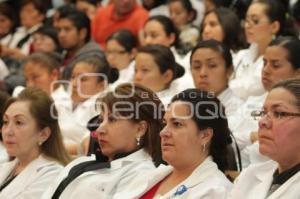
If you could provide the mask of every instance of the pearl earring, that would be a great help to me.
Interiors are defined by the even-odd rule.
[[[137,146],[140,146],[140,139],[142,138],[138,137],[136,138]]]

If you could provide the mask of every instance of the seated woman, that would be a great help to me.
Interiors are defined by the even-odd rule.
[[[141,86],[129,84],[121,84],[113,92],[109,92],[100,98],[96,105],[100,110],[100,125],[96,131],[98,141],[102,155],[96,162],[94,157],[82,157],[74,161],[67,166],[45,193],[42,198],[58,198],[62,199],[77,198],[75,199],[86,198],[110,198],[115,193],[121,190],[136,176],[148,170],[156,168],[153,166],[161,163],[161,156],[159,132],[162,128],[162,123],[163,105],[156,95],[151,91]]]
[[[300,137],[299,131],[300,125],[300,97],[299,93],[300,87],[300,79],[290,79],[275,84],[268,94],[262,110],[255,113],[254,115],[256,119],[260,119],[259,124],[258,138],[259,144],[259,152],[273,160],[264,163],[251,165],[247,169],[243,171],[237,179],[229,198],[234,199],[238,199],[242,198],[247,199],[258,198],[256,199],[271,198],[278,199],[280,198],[299,199],[300,173],[300,141],[299,143]]]
[[[264,55],[264,64],[262,72],[262,79],[261,79],[264,89],[269,92],[273,85],[282,80],[290,78],[300,77],[300,58],[298,53],[300,50],[300,43],[299,39],[288,37],[279,37],[269,44]],[[232,130],[234,135],[241,150],[241,153],[243,165],[244,168],[248,166],[249,164],[254,163],[265,161],[267,158],[261,155],[258,151],[258,145],[257,140],[258,136],[257,132],[258,128],[258,122],[251,117],[251,112],[255,110],[260,110],[262,107],[267,95],[267,93],[260,96],[255,96],[249,97],[247,101],[239,108],[234,117],[238,118],[235,122],[236,124]]]
[[[191,77],[189,60],[190,58],[190,52],[189,54],[188,52],[186,56],[181,56],[177,53],[176,46],[178,46],[178,32],[174,24],[171,19],[165,16],[164,16],[156,15],[158,16],[153,16],[148,19],[145,24],[143,30],[144,32],[142,45],[150,45],[157,44],[165,46],[171,49],[172,52],[175,58],[176,62],[183,66],[185,69],[185,73],[182,77],[177,80],[185,90],[187,88],[192,88],[194,87],[193,82]]]
[[[224,109],[219,100],[206,92],[195,89],[188,89],[174,96],[164,116],[165,127],[160,133],[163,160],[167,162],[169,166],[162,165],[153,171],[146,172],[135,179],[120,192],[115,194],[113,198],[171,198],[175,197],[186,198],[212,198],[225,199],[231,188],[230,182],[223,173],[227,168],[227,148],[230,138],[230,131],[228,127],[227,120],[224,116]]]
[[[119,77],[117,81],[112,84],[112,88],[114,88],[120,84],[123,83],[127,83],[132,82],[134,73],[134,64],[135,66],[134,60],[136,53],[137,43],[137,39],[135,35],[128,30],[119,30],[108,37],[106,41],[106,46],[105,53],[108,61],[111,67],[118,69],[119,73]]]
[[[17,98],[12,98],[8,100],[5,106],[4,111],[2,131],[3,141],[4,145],[9,156],[16,158],[14,160],[0,165],[0,198],[10,199],[21,198],[40,198],[44,191],[58,174],[62,169],[62,167],[68,163],[70,159],[63,145],[59,126],[56,117],[57,113],[53,102],[45,92],[35,88],[27,88],[21,92]]]
[[[234,76],[230,81],[229,86],[237,96],[245,100],[250,96],[258,96],[264,94],[265,92],[261,79],[262,69],[264,65],[263,56],[270,42],[277,36],[298,36],[291,26],[290,20],[286,14],[287,12],[282,4],[282,1],[272,0],[258,0],[252,2],[247,11],[244,27],[247,41],[250,45],[249,49],[242,50],[237,53],[233,61],[234,65]]]
[[[117,80],[118,76],[118,72],[115,68],[110,68],[109,64],[105,58],[101,58],[93,56],[83,59],[76,63],[72,69],[70,85],[69,97],[59,102],[58,108],[59,118],[59,123],[62,130],[63,137],[69,153],[76,155],[82,152],[80,146],[81,142],[83,142],[85,138],[89,136],[89,132],[86,127],[89,120],[98,114],[95,108],[95,103],[98,97],[108,88],[109,84]]]
[[[232,117],[239,107],[243,102],[239,97],[235,96],[230,88],[228,88],[228,83],[233,70],[232,57],[229,49],[225,45],[218,41],[214,40],[207,40],[199,42],[192,52],[191,57],[191,70],[194,82],[196,88],[209,92],[215,95],[221,102],[224,106],[226,115],[228,119],[230,129],[233,125],[234,127],[235,121],[233,117]]]
[[[161,45],[149,45],[139,48],[135,61],[136,61],[135,66],[134,82],[142,85],[150,89],[155,92],[162,101],[165,106],[169,103],[172,96],[183,90],[181,85],[174,80],[184,75],[184,68],[176,63],[173,54],[169,48]]]
[[[170,0],[168,1],[168,5],[170,12],[170,17],[179,32],[179,36],[178,37],[179,39],[178,46],[177,50],[180,55],[185,55],[192,50],[199,40],[200,34],[199,28],[193,25],[193,21],[195,20],[197,15],[197,11],[194,9],[192,4],[190,0]]]
[[[204,17],[202,26],[201,30],[201,34],[202,40],[214,39],[223,43],[226,47],[230,49],[233,57],[234,58],[237,52],[242,49],[246,46],[243,32],[240,21],[238,17],[232,9],[221,7],[212,10],[206,13]]]

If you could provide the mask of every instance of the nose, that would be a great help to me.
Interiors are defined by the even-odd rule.
[[[26,81],[26,86],[29,87],[34,87],[35,85],[33,80],[29,79]]]
[[[145,36],[144,39],[144,45],[148,45],[153,43],[152,40],[153,39],[149,36]]]
[[[8,123],[2,126],[1,132],[3,136],[3,137],[8,136],[9,136],[13,135],[13,131],[11,123],[8,122]]]
[[[200,77],[206,77],[207,75],[207,71],[206,67],[202,67],[200,71]]]
[[[271,69],[270,71],[271,68],[269,62],[266,62],[263,67],[263,71],[262,69],[263,73],[263,74],[267,74],[270,73]]]
[[[163,137],[169,137],[170,136],[170,132],[167,125],[160,131],[160,135],[161,139]]]
[[[263,116],[261,119],[260,119],[258,123],[259,125],[259,129],[265,129],[263,128],[270,129],[272,126],[272,124],[268,115]]]
[[[134,77],[134,81],[138,83],[139,82],[142,80],[142,76],[140,72],[135,72]]]
[[[100,126],[96,129],[95,133],[96,131],[97,136],[99,136],[101,134],[105,134],[106,132],[106,121],[104,120],[98,125]]]

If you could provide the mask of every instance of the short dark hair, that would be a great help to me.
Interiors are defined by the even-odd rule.
[[[47,1],[43,0],[23,0],[21,4],[21,8],[25,6],[25,5],[32,4],[35,8],[35,9],[39,11],[40,14],[46,15],[48,8],[51,7],[51,1],[45,0]]]
[[[121,29],[123,30],[119,30],[113,33],[106,39],[106,43],[112,40],[116,40],[122,47],[124,47],[127,52],[131,52],[132,49],[136,48],[138,43],[137,44],[137,39],[135,35],[130,31],[125,29]]]
[[[192,13],[193,14],[193,18],[188,22],[190,22],[194,21],[197,15],[197,11],[194,9],[190,0],[168,0],[168,4],[175,2],[180,2],[183,8],[187,10],[188,13]]]
[[[298,38],[294,37],[278,37],[269,44],[269,46],[279,46],[283,48],[287,51],[288,55],[287,58],[290,63],[295,70],[300,68],[300,58],[299,54],[300,50],[300,41]]]
[[[89,42],[91,38],[91,27],[90,20],[87,15],[83,12],[71,9],[65,12],[60,13],[59,19],[67,19],[72,22],[72,23],[76,28],[79,32],[81,29],[85,29],[86,31],[85,43]]]
[[[172,20],[168,17],[161,15],[156,15],[149,18],[148,19],[145,24],[146,24],[151,21],[155,21],[159,22],[162,26],[167,36],[171,36],[169,35],[174,34],[175,36],[175,40],[173,44],[171,44],[177,46],[179,41],[179,33]]]
[[[225,116],[225,109],[219,100],[211,94],[205,91],[201,91],[197,89],[187,89],[174,96],[171,101],[171,103],[178,101],[188,102],[194,109],[192,119],[196,124],[199,129],[202,130],[209,128],[213,129],[213,135],[211,141],[210,146],[208,150],[214,161],[218,166],[219,169],[224,172],[228,167],[228,158],[227,160],[228,152],[228,146],[231,142],[230,131],[228,125],[227,119]],[[197,105],[203,102],[208,102],[200,106]],[[212,118],[212,113],[215,115]],[[204,118],[209,117],[211,118]]]
[[[193,54],[199,49],[204,48],[208,48],[220,53],[223,58],[225,62],[225,67],[227,68],[229,68],[233,67],[232,56],[229,48],[221,42],[218,41],[213,39],[209,39],[211,40],[200,41],[193,49],[190,58],[190,63],[192,60]]]
[[[149,45],[143,46],[138,49],[138,53],[145,53],[150,54],[153,58],[155,62],[158,66],[161,73],[162,74],[163,74],[168,70],[170,69],[173,73],[173,79],[175,79],[183,76],[185,72],[184,68],[180,65],[176,63],[175,58],[170,48],[162,45],[156,44],[152,44],[154,45]]]

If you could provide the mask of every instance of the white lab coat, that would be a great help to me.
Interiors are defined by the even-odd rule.
[[[0,164],[4,162],[7,162],[8,160],[8,155],[4,146],[1,140],[0,143]]]
[[[262,95],[265,91],[261,81],[261,77],[263,65],[263,57],[261,56],[257,58],[257,44],[251,44],[251,46],[247,49],[239,51],[235,57],[233,61],[234,69],[234,73],[229,83],[229,87],[231,88],[235,95],[239,96],[241,99],[246,100],[250,96],[257,96]]]
[[[166,108],[169,103],[170,105],[171,100],[174,96],[182,91],[183,91],[182,84],[181,85],[178,81],[174,80],[174,82],[173,80],[168,88],[158,92],[155,93],[162,102],[165,107]]]
[[[8,74],[9,76],[9,71],[6,65],[0,57],[0,80],[3,80]]]
[[[265,199],[271,185],[273,179],[273,175],[278,166],[276,162],[272,161],[268,161],[263,163],[252,165],[242,172],[236,180],[233,187],[232,191],[230,194],[229,199]],[[300,172],[298,172],[283,184],[274,192],[266,199],[300,199]]]
[[[228,122],[229,127],[231,127],[238,122],[236,120],[240,118],[236,118],[235,115],[238,109],[243,103],[243,102],[238,96],[234,95],[234,94],[230,88],[226,88],[223,92],[220,93],[217,97],[225,108],[225,112]]]
[[[81,175],[72,181],[65,189],[61,194],[60,199],[71,199],[69,198],[84,199],[100,198],[102,199],[111,198],[112,194],[120,191],[136,176],[147,170],[154,169],[155,167],[150,156],[143,150],[139,150],[123,158],[118,159],[111,162],[111,168],[106,168],[93,171],[86,172]],[[77,159],[72,162],[62,171],[58,177],[50,186],[43,195],[42,199],[50,199],[55,191],[60,182],[65,178],[72,167],[82,162],[94,159],[90,157],[82,157]]]
[[[71,97],[67,98],[62,98],[62,100],[55,100],[55,104],[58,111],[58,115],[59,115],[58,119],[59,125],[61,129],[63,140],[65,144],[80,144],[85,137],[89,136],[90,132],[87,128],[87,124],[89,120],[98,114],[95,108],[96,104],[96,101],[100,94],[98,94],[91,97],[85,101],[80,104],[73,111],[73,106],[72,102]]]
[[[258,131],[258,122],[251,116],[251,112],[255,110],[262,110],[263,105],[265,100],[268,94],[266,93],[260,96],[253,96],[249,97],[245,103],[238,109],[236,113],[232,116],[230,124],[230,128],[236,140],[238,145],[241,152],[242,164],[244,168],[248,167],[251,162],[258,162],[254,159],[266,159],[263,157],[258,157],[261,156],[256,148],[252,146],[250,137],[251,133],[252,132]]]
[[[0,199],[31,199],[40,198],[44,191],[63,168],[58,162],[51,160],[47,159],[41,155],[26,166],[26,167],[20,174],[16,176],[14,180],[9,183],[0,193]],[[16,166],[19,160],[15,159],[16,160],[8,162],[0,165],[0,184],[4,182],[4,181],[10,174]]]
[[[157,196],[154,198],[165,199],[169,198],[200,199],[225,199],[227,195],[230,191],[232,186],[231,182],[228,180],[222,172],[218,170],[217,165],[213,162],[211,157],[207,157],[205,161],[196,168],[190,176],[167,193],[162,197]],[[129,184],[120,191],[113,196],[113,199],[136,199],[141,197],[145,193],[162,180],[167,176],[173,171],[173,167],[169,166],[161,165],[157,169],[148,172],[142,175],[135,179]],[[183,193],[179,196],[174,197],[174,194],[180,185],[186,185],[187,191]]]
[[[117,86],[123,83],[130,83],[132,82],[134,77],[134,73],[135,61],[132,61],[127,67],[121,70],[119,70],[119,76],[118,80],[115,81],[115,82],[110,85],[110,89],[114,90]]]

